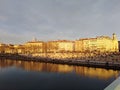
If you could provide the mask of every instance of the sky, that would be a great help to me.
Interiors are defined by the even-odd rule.
[[[85,38],[94,37],[98,36],[105,35],[112,37],[112,34],[115,33],[117,34],[118,40],[120,40],[120,0],[0,0],[0,43],[8,43],[21,44],[27,41],[31,41],[34,37],[41,41],[58,40],[58,39],[62,40],[64,39],[71,40],[75,40],[81,38]]]

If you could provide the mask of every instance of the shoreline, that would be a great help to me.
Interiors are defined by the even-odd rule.
[[[118,62],[103,61],[88,60],[81,60],[67,59],[54,59],[48,58],[34,57],[25,56],[17,54],[0,54],[0,59],[8,59],[15,60],[26,61],[41,62],[49,63],[58,64],[64,64],[71,65],[84,66],[89,67],[100,68],[111,69],[116,70],[120,70],[120,63]]]

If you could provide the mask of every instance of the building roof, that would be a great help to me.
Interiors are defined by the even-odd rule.
[[[96,38],[100,39],[99,38],[111,39],[111,37],[107,36],[97,36]]]
[[[28,43],[43,43],[43,41],[27,41],[29,42],[25,42]]]
[[[98,36],[94,38],[81,38],[78,40],[76,41],[83,40],[90,40],[103,39],[113,39],[111,37],[107,36]]]
[[[73,42],[75,41],[67,40],[55,40],[51,41],[47,41],[50,42]]]

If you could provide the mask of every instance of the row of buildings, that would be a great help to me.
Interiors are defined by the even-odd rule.
[[[114,32],[112,37],[106,36],[100,36],[93,38],[85,38],[73,41],[65,40],[60,40],[44,42],[45,41],[39,41],[35,39],[31,41],[29,41],[24,44],[20,45],[4,44],[0,44],[0,52],[3,53],[16,53],[25,54],[42,53],[53,53],[70,52],[118,52],[119,50],[118,39],[117,41],[116,33],[115,35]]]

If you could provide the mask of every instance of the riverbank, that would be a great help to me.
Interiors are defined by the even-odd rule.
[[[15,60],[28,61],[41,62],[50,63],[63,64],[74,65],[78,65],[90,67],[96,67],[100,68],[113,69],[120,70],[120,63],[117,59],[117,62],[116,60],[110,61],[112,60],[103,60],[105,61],[101,60],[96,60],[92,59],[94,60],[84,59],[70,58],[60,58],[62,59],[44,57],[35,56],[27,55],[29,56],[25,55],[13,54],[0,54],[0,59],[8,59]]]

